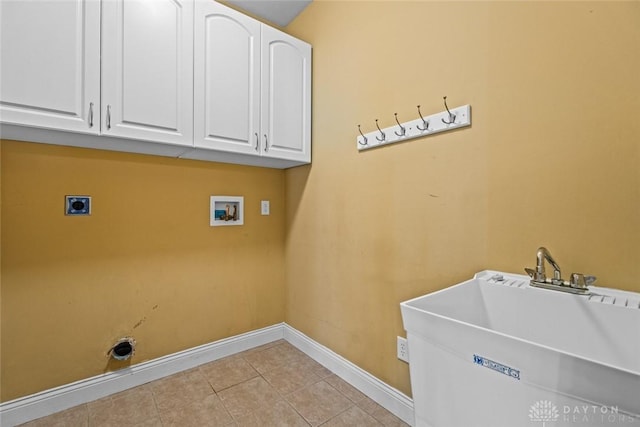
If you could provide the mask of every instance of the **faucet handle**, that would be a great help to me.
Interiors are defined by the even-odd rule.
[[[588,275],[584,276],[585,281],[587,286],[591,286],[597,279],[597,277],[592,275]]]
[[[596,277],[589,275],[585,275],[581,273],[571,273],[570,284],[571,287],[585,289],[596,281]]]
[[[545,282],[546,280],[546,276],[544,272],[540,272],[536,270],[538,269],[525,268],[525,272],[530,276],[533,281],[541,282]]]
[[[580,288],[586,288],[586,282],[583,274],[579,273],[572,273],[570,277],[570,285],[571,287]]]

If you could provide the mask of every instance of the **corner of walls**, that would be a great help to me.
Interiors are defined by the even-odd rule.
[[[318,343],[286,324],[281,323],[223,339],[135,365],[123,370],[102,374],[11,401],[0,403],[0,423],[9,427],[17,425],[39,418],[131,388],[247,350],[283,339],[343,379],[377,403],[410,425],[413,423],[413,403],[410,398]]]
[[[455,283],[486,267],[487,218],[486,131],[481,108],[471,128],[358,153],[356,144],[359,123],[366,132],[374,129],[377,117],[381,127],[392,126],[395,111],[404,121],[417,117],[417,103],[427,115],[443,110],[442,95],[457,105],[478,103],[486,91],[486,46],[481,35],[486,24],[486,6],[415,2],[314,2],[286,29],[312,44],[314,49],[313,94],[313,165],[307,170],[287,171],[286,322],[404,393],[410,395],[408,366],[396,358],[396,336],[405,334],[399,308],[400,301]],[[451,35],[449,42],[457,48],[452,51],[441,45],[430,45],[430,55],[420,54],[414,40],[436,39],[455,27],[470,28],[472,35],[462,32]],[[421,16],[442,15],[440,19],[426,27]],[[442,56],[441,65],[434,65],[433,57]]]

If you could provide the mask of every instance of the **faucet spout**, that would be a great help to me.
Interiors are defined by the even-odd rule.
[[[548,250],[544,247],[539,247],[536,253],[536,269],[526,268],[524,269],[531,278],[530,285],[536,287],[555,290],[576,294],[587,295],[591,293],[587,287],[595,281],[595,276],[587,276],[580,273],[572,273],[570,281],[564,281],[561,276],[561,270],[559,265],[553,258]],[[545,268],[546,261],[554,268],[553,278],[547,278]]]
[[[546,281],[545,260],[554,268],[554,281],[562,281],[561,274],[561,270],[558,264],[553,258],[548,250],[544,247],[540,247],[537,251],[536,255],[537,259],[536,268],[536,280],[541,281]]]

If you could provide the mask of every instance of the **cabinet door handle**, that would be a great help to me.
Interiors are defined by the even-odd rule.
[[[264,134],[265,142],[265,152],[268,152],[269,147],[268,144],[268,138],[266,134]]]
[[[106,125],[108,131],[111,127],[111,109],[110,105],[107,105]]]
[[[89,127],[92,128],[93,126],[93,105],[94,105],[91,101],[89,111]]]
[[[258,133],[255,133],[256,141],[255,150],[258,151],[259,151],[259,137]]]

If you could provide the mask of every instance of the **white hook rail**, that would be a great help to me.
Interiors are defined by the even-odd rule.
[[[420,118],[410,121],[402,123],[399,122],[396,114],[395,120],[397,124],[383,129],[379,128],[376,121],[376,125],[377,129],[365,134],[360,133],[357,137],[356,142],[359,151],[391,144],[416,138],[443,132],[471,125],[471,105],[466,105],[450,109],[446,105],[446,96],[445,103],[446,110],[429,116],[423,117],[418,106],[418,114]]]

